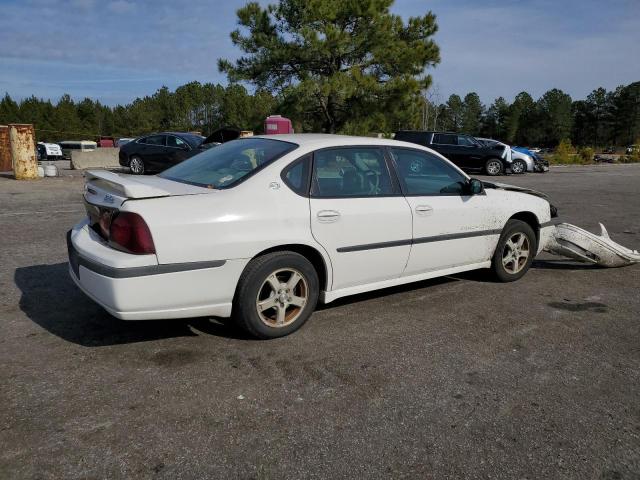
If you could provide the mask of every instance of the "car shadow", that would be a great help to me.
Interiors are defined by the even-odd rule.
[[[251,339],[228,320],[208,317],[189,319],[126,321],[116,319],[82,293],[69,276],[67,262],[49,265],[38,265],[18,268],[15,272],[14,280],[21,293],[19,308],[34,322],[51,333],[65,340],[87,347],[105,346],[150,341],[170,338],[196,336],[203,334],[245,340]]]

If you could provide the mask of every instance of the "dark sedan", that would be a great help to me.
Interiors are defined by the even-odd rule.
[[[204,137],[196,134],[176,132],[162,132],[140,137],[120,147],[119,158],[120,165],[129,167],[132,173],[139,174],[160,172],[181,162],[199,153],[209,146],[204,143]]]

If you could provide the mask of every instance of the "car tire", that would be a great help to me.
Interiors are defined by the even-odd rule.
[[[511,166],[511,172],[514,174],[522,174],[526,173],[527,169],[527,164],[522,160],[514,160]]]
[[[270,253],[253,259],[247,266],[240,277],[234,298],[232,310],[232,317],[236,324],[252,336],[261,339],[269,339],[285,336],[297,330],[304,324],[314,311],[317,303],[320,289],[318,275],[312,264],[303,256],[295,252],[283,251]]]
[[[537,240],[534,232],[530,225],[522,221],[513,219],[508,221],[502,232],[492,260],[492,270],[496,278],[501,282],[511,282],[520,279],[529,269],[537,252]]]
[[[129,167],[131,171],[132,174],[136,174],[141,175],[145,173],[146,169],[144,163],[144,161],[139,156],[135,155],[129,159]]]
[[[490,176],[495,176],[500,175],[504,172],[504,167],[501,161],[496,158],[492,158],[487,161],[485,165],[485,172]]]

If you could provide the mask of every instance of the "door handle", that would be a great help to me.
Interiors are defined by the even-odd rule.
[[[324,223],[334,222],[338,220],[340,216],[340,212],[333,210],[320,210],[322,211],[318,211],[317,216],[320,222],[326,222]]]
[[[433,213],[433,209],[431,206],[427,205],[419,205],[415,207],[415,212],[420,215],[428,215],[432,213]]]

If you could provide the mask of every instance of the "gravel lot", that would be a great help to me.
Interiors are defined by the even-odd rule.
[[[598,269],[542,255],[522,281],[506,285],[489,282],[482,273],[459,275],[345,299],[320,309],[299,333],[274,341],[251,341],[229,325],[208,319],[124,322],[112,318],[77,290],[67,274],[65,233],[82,215],[82,178],[76,174],[26,183],[0,177],[0,479],[90,478],[514,478],[640,479],[640,267]],[[640,164],[553,168],[551,173],[504,177],[500,180],[550,193],[563,219],[594,231],[601,220],[615,241],[640,250]]]

